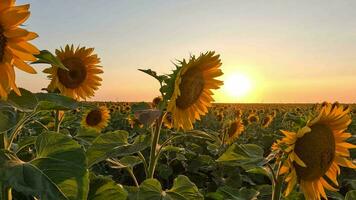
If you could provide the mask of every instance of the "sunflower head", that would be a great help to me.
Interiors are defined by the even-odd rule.
[[[254,123],[258,123],[259,121],[259,116],[254,112],[253,112],[250,114],[249,115],[247,119],[248,123],[250,124]]]
[[[152,107],[154,107],[154,108],[158,106],[159,104],[159,103],[163,101],[163,98],[160,96],[156,97],[152,100]]]
[[[244,126],[242,120],[239,118],[236,119],[231,121],[228,121],[224,128],[224,130],[226,134],[226,138],[225,143],[228,144],[232,144],[241,134],[244,130]]]
[[[262,126],[265,128],[266,128],[271,124],[273,120],[273,116],[271,115],[267,115],[263,118],[262,122]]]
[[[298,182],[303,191],[306,199],[314,199],[327,198],[325,192],[324,188],[329,190],[336,191],[336,188],[331,186],[328,180],[332,181],[334,185],[338,185],[337,180],[337,176],[340,172],[340,166],[352,168],[356,168],[355,164],[349,160],[350,154],[348,149],[356,148],[356,145],[345,142],[352,134],[344,132],[352,121],[349,114],[349,109],[345,110],[343,106],[339,105],[334,106],[330,104],[326,104],[321,110],[318,116],[309,122],[306,126],[295,133],[294,132],[282,131],[285,137],[272,146],[276,148],[284,146],[283,151],[288,155],[288,159],[284,163],[280,173],[287,173],[287,179],[288,185],[286,191],[287,196]]]
[[[224,82],[214,79],[224,73],[220,70],[221,62],[219,56],[212,52],[208,52],[200,55],[197,59],[193,55],[188,62],[184,60],[179,63],[180,65],[174,73],[175,75],[173,92],[168,103],[167,110],[173,114],[173,126],[178,129],[188,130],[193,128],[193,123],[197,120],[199,120],[201,115],[205,115],[208,111],[208,107],[211,107],[211,102],[213,101],[211,89],[218,89]]]
[[[63,95],[78,99],[85,99],[94,96],[94,91],[98,89],[101,84],[102,79],[97,75],[103,73],[100,65],[99,67],[100,60],[96,54],[93,54],[94,49],[92,48],[79,47],[79,45],[75,50],[73,45],[67,45],[63,51],[62,47],[60,50],[56,49],[56,54],[59,59],[68,70],[62,69],[58,67],[54,66],[50,68],[45,69],[44,72],[49,74],[51,81],[48,87],[49,91],[55,91],[57,88]]]
[[[85,114],[82,119],[82,123],[81,121],[82,126],[88,128],[97,130],[99,132],[107,126],[109,122],[110,116],[109,110],[105,106],[101,106],[101,107],[90,110],[87,112]]]
[[[243,114],[241,110],[242,109],[237,109],[236,112],[236,117],[238,118],[242,117],[242,113]]]
[[[34,40],[38,36],[35,32],[31,32],[19,27],[30,17],[29,4],[16,6],[14,0],[2,0],[0,3],[0,97],[6,99],[9,92],[12,88],[20,96],[20,92],[15,83],[15,72],[14,67],[31,74],[35,74],[36,72],[31,66],[27,64],[27,61],[35,61],[36,59],[33,55],[39,54],[39,50],[27,41]]]

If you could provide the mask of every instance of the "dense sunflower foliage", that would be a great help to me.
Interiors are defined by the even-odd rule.
[[[0,0],[0,200],[217,200],[253,200],[258,199],[287,200],[356,199],[356,106],[325,102],[317,104],[215,104],[213,93],[223,85],[221,79],[223,61],[218,53],[209,51],[175,62],[173,71],[160,75],[150,69],[138,69],[158,80],[160,96],[152,97],[152,102],[95,102],[87,101],[100,87],[105,67],[100,65],[101,61],[94,48],[66,45],[56,50],[39,50],[28,42],[38,37],[36,33],[24,29],[22,25],[30,16],[30,5],[17,5],[15,0]],[[14,68],[34,74],[34,64],[46,66],[44,72],[48,77],[48,85],[38,94],[16,86]]]

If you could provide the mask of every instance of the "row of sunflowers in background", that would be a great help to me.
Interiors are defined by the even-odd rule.
[[[29,5],[16,5],[14,0],[0,0],[0,116],[0,195],[2,200],[27,199],[55,200],[59,199],[74,200],[88,199],[93,200],[111,199],[148,200],[162,199],[183,200],[210,199],[214,200],[233,199],[328,199],[356,199],[355,153],[354,148],[356,124],[352,120],[356,110],[349,106],[325,103],[318,105],[269,105],[213,104],[212,89],[219,89],[223,82],[215,79],[222,75],[220,57],[214,52],[207,52],[176,63],[174,72],[167,75],[159,75],[151,70],[140,70],[156,79],[160,84],[160,96],[147,103],[81,102],[95,95],[102,81],[99,75],[103,72],[100,61],[93,48],[66,46],[55,51],[55,55],[46,50],[41,51],[28,42],[38,37],[36,33],[28,31],[21,26],[30,16]],[[28,73],[35,74],[34,64],[49,65],[44,71],[50,80],[45,93],[34,93],[17,87],[15,80],[15,67]]]

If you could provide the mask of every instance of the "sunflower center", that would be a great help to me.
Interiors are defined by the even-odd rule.
[[[196,102],[199,98],[204,88],[205,83],[203,75],[199,68],[194,68],[187,71],[182,78],[181,82],[179,86],[180,92],[180,96],[177,98],[176,103],[177,107],[181,109],[186,109],[188,108]]]
[[[4,61],[3,60],[5,49],[6,43],[7,41],[5,35],[2,33],[4,32],[2,27],[0,25],[0,62]]]
[[[298,177],[304,180],[314,180],[323,176],[327,171],[331,165],[333,161],[335,154],[335,141],[334,136],[332,130],[328,126],[321,124],[316,124],[311,127],[311,132],[307,133],[302,137],[298,139],[295,145],[295,152],[306,165],[308,167],[302,167],[295,163],[294,164]]]
[[[58,75],[59,82],[63,84],[66,88],[74,89],[78,87],[83,83],[86,78],[87,74],[86,66],[83,63],[79,58],[67,58],[62,61],[63,65],[69,70],[67,71],[63,69],[58,69],[57,75]]]
[[[86,123],[90,126],[95,126],[99,124],[102,120],[102,114],[100,110],[93,110],[89,112],[86,118]]]
[[[234,135],[236,132],[238,128],[238,126],[237,122],[233,122],[230,126],[228,130],[228,134],[230,138],[231,137],[234,136]]]

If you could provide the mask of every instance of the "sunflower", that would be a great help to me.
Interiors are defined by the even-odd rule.
[[[100,65],[99,67],[100,60],[96,54],[93,54],[94,48],[77,47],[75,50],[73,46],[66,45],[65,49],[56,50],[56,55],[63,64],[69,71],[53,66],[44,70],[44,72],[50,74],[48,77],[52,80],[47,88],[51,91],[55,91],[57,88],[63,95],[71,97],[75,99],[85,99],[94,96],[94,91],[98,89],[101,84],[102,79],[97,75],[103,73]]]
[[[164,127],[169,128],[167,129],[171,129],[173,127],[172,123],[173,119],[172,118],[172,114],[168,112],[164,117],[163,122]]]
[[[250,113],[247,119],[248,121],[248,124],[256,123],[259,122],[259,117],[255,112],[251,112],[251,115]]]
[[[158,106],[161,101],[162,103],[163,98],[160,96],[155,97],[152,101],[152,107],[154,107],[154,108]]]
[[[37,59],[32,55],[39,54],[39,50],[34,46],[27,41],[32,40],[39,36],[35,33],[18,27],[22,24],[29,18],[30,14],[29,8],[29,4],[19,6],[15,6],[15,0],[2,0],[0,3],[0,98],[6,98],[11,88],[20,96],[20,92],[16,85],[15,80],[15,74],[14,67],[18,67],[17,68],[28,73],[35,74],[36,72],[31,66],[26,63],[26,61],[34,61]]]
[[[101,107],[94,109],[87,111],[84,116],[82,119],[82,123],[81,121],[82,126],[88,128],[95,129],[99,132],[107,126],[110,118],[110,114],[109,111],[106,106],[101,106]]]
[[[200,115],[205,115],[208,111],[208,107],[211,107],[211,102],[213,101],[211,89],[218,89],[224,82],[214,79],[223,74],[220,68],[222,64],[218,54],[214,56],[215,52],[208,52],[200,55],[197,59],[193,55],[187,63],[184,59],[181,63],[180,61],[181,66],[176,77],[174,84],[174,90],[172,95],[168,104],[167,110],[173,114],[173,126],[178,129],[189,130],[193,128],[193,124],[196,120],[200,120]]]
[[[226,125],[225,126],[225,131],[227,138],[225,139],[225,143],[228,144],[232,144],[239,136],[244,130],[244,126],[242,120],[239,118],[232,121],[228,121]]]
[[[271,115],[267,115],[263,118],[262,122],[262,126],[265,128],[266,128],[271,124],[273,120],[273,116]]]
[[[356,146],[345,141],[353,135],[345,132],[351,121],[349,113],[349,109],[344,109],[343,106],[327,104],[321,110],[318,116],[297,132],[281,131],[286,136],[273,145],[273,149],[280,148],[284,149],[288,156],[281,169],[281,174],[286,174],[286,181],[288,185],[285,192],[286,197],[290,193],[298,181],[306,199],[316,199],[327,198],[324,188],[333,191],[338,190],[331,185],[338,186],[337,176],[340,172],[340,166],[352,168],[356,168],[355,164],[349,160],[350,154],[348,149],[356,148]],[[330,185],[329,181],[333,182]]]
[[[236,117],[238,118],[242,117],[242,113],[243,114],[241,110],[239,109],[237,109],[236,112]]]

